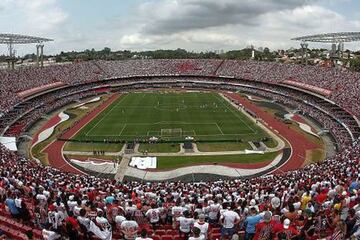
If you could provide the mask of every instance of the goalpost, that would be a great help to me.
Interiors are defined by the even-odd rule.
[[[182,129],[180,128],[175,128],[173,129],[161,129],[161,137],[181,137],[182,135]]]

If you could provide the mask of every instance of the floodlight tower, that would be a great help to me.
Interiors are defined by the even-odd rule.
[[[36,59],[37,63],[36,61],[38,68],[39,66],[43,67],[43,54],[44,44],[37,44],[36,46],[37,52]]]
[[[9,52],[9,56],[6,60],[8,63],[8,68],[14,69],[16,59],[15,56],[15,51],[13,47],[13,43],[12,39],[8,39],[10,40],[7,44]]]
[[[16,44],[29,44],[36,43],[37,45],[37,60],[36,65],[39,66],[43,67],[43,52],[44,44],[42,43],[46,42],[53,41],[52,39],[43,38],[30,36],[14,34],[1,34],[0,32],[0,44],[5,44],[8,46],[9,52],[9,56],[6,60],[8,61],[8,67],[14,69],[16,60],[14,48],[15,43]]]
[[[342,57],[344,49],[344,43],[347,42],[351,42],[360,41],[360,32],[341,32],[337,33],[330,33],[313,35],[294,38],[290,40],[302,41],[301,45],[302,49],[304,49],[303,44],[305,42],[309,42],[328,43],[332,44],[331,50],[330,53],[330,58],[333,62],[335,67],[336,65],[336,61]]]
[[[301,45],[302,53],[302,64],[303,64],[307,65],[308,64],[307,51],[308,47],[308,43],[304,41],[299,45]]]

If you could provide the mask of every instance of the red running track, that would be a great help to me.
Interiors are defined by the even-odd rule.
[[[225,92],[224,95],[233,100],[237,102],[242,104],[245,108],[253,112],[261,119],[279,133],[279,135],[286,139],[292,147],[292,154],[289,160],[278,170],[275,172],[294,170],[298,169],[302,167],[305,161],[306,157],[306,151],[309,150],[318,148],[318,145],[312,143],[305,137],[299,133],[293,130],[280,120],[277,119],[272,115],[264,111],[259,107],[248,100],[242,97],[236,93],[231,93]]]
[[[79,170],[68,163],[63,156],[62,151],[63,147],[66,143],[63,141],[56,140],[49,144],[42,152],[46,153],[48,157],[49,165],[56,168],[66,172],[81,174],[85,174]],[[91,121],[99,114],[104,110],[116,100],[117,100],[120,95],[114,94],[107,100],[101,105],[92,111],[79,121],[72,127],[66,132],[61,136],[64,138],[69,139],[79,132],[83,127]]]

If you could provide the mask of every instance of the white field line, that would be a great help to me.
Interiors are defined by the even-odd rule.
[[[125,95],[121,100],[110,109],[110,111],[105,114],[100,120],[101,121],[99,121],[84,135],[89,136],[95,136],[93,135],[89,135],[90,132],[100,124],[98,123],[101,123],[105,118],[106,117],[122,102],[127,96],[128,96],[130,95]]]
[[[125,122],[124,125],[119,134],[117,135],[120,136],[122,135],[122,133],[126,127],[127,125]]]
[[[181,122],[157,122],[153,123],[123,123],[125,124],[130,126],[130,125],[134,126],[139,125],[160,125],[162,124],[173,125],[177,126],[175,125],[215,125],[218,123],[197,123]]]
[[[149,136],[150,133],[158,132],[160,131],[147,131],[147,135],[134,135],[130,134],[126,135],[121,135],[127,126],[146,125],[153,125],[151,126],[163,124],[176,125],[215,125],[221,134],[217,134],[197,135],[195,130],[188,130],[194,132],[193,136],[197,136],[201,137],[206,136],[220,136],[224,135],[227,136],[236,135],[234,136],[243,135],[255,134],[258,132],[252,128],[243,120],[236,114],[234,112],[228,105],[224,103],[225,99],[221,98],[219,99],[220,95],[216,95],[217,100],[221,102],[221,104],[225,106],[230,112],[250,129],[253,133],[237,133],[225,134],[220,127],[217,122],[207,123],[193,123],[178,121],[163,121],[152,123],[125,123],[118,135],[108,134],[100,134],[94,135],[90,134],[113,110],[119,106],[119,104],[123,102],[123,100],[130,94],[127,94],[102,117],[85,135],[93,137],[117,137],[121,136],[126,137],[145,136]],[[143,107],[127,105],[121,107],[121,108],[134,107],[141,109],[142,108],[155,108],[154,107],[141,106]],[[199,106],[193,106],[197,108]],[[142,95],[145,96],[145,94]]]
[[[218,128],[222,135],[224,135],[223,131],[222,130],[216,122],[217,129]]]
[[[243,133],[225,134],[205,134],[207,135],[200,134],[196,134],[196,131],[194,130],[190,130],[188,131],[183,131],[187,133],[190,132],[194,132],[194,135],[192,136],[204,137],[221,136],[237,136],[248,135],[252,135],[256,133]],[[152,133],[156,133],[155,132],[159,133],[159,131],[149,131],[148,130],[147,135],[120,135],[123,137],[132,137],[151,136],[148,134]],[[111,135],[108,134],[104,135],[90,135],[93,137],[119,137],[119,135]],[[161,135],[159,134],[158,134],[159,136]]]
[[[227,104],[227,101],[223,98],[217,94],[218,95],[216,95],[218,99],[220,97],[221,100],[220,101],[230,112],[242,122],[250,129],[251,129],[254,134],[258,133],[257,132],[257,131],[252,128],[243,120],[235,113],[234,112],[228,105],[224,103],[225,100]]]

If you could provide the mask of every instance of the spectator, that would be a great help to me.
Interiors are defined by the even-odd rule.
[[[206,239],[208,238],[209,227],[209,223],[205,222],[205,216],[204,214],[200,214],[199,217],[199,219],[194,223],[194,227],[200,229],[201,236],[202,234],[205,240]]]
[[[148,210],[145,215],[149,220],[153,227],[153,229],[156,229],[156,227],[159,223],[160,219],[160,212],[155,203],[152,203],[151,205],[151,209]]]
[[[185,215],[178,218],[179,226],[179,230],[180,236],[185,236],[186,240],[188,238],[191,232],[191,230],[195,222],[195,221],[190,215],[189,211],[186,211],[182,214]]]
[[[346,225],[343,221],[339,221],[338,223],[337,221],[336,227],[333,234],[332,235],[330,239],[333,240],[340,240],[345,239],[346,231]]]
[[[201,230],[199,228],[195,227],[193,229],[193,236],[192,236],[187,239],[192,240],[203,240],[205,239],[204,235],[201,234]]]
[[[299,233],[296,228],[295,228],[291,225],[291,221],[289,219],[285,219],[281,228],[281,229],[276,231],[276,236],[278,239],[279,240],[285,240],[294,239]]]
[[[250,210],[250,215],[246,217],[245,222],[245,239],[247,240],[251,240],[254,238],[255,234],[255,228],[262,218],[257,212],[255,208],[256,207],[251,207]]]
[[[224,239],[231,239],[234,234],[235,234],[236,230],[236,225],[240,223],[240,217],[235,211],[231,210],[227,203],[225,203],[223,207],[225,209],[221,214],[220,220],[222,223],[221,234],[221,238]]]
[[[265,211],[264,214],[263,221],[257,224],[256,226],[254,239],[257,240],[270,240],[274,238],[275,236],[275,224],[272,220],[272,215],[270,211]]]
[[[123,234],[125,239],[128,240],[132,240],[136,238],[137,236],[138,226],[137,222],[130,220],[132,216],[128,215],[126,216],[126,220],[121,223],[121,230]]]
[[[60,239],[61,237],[61,235],[52,230],[51,227],[48,226],[46,227],[42,230],[42,236],[44,240],[53,240]]]
[[[20,213],[17,207],[16,206],[15,201],[12,196],[14,195],[10,192],[8,192],[7,197],[5,201],[5,203],[8,209],[9,209],[12,216],[13,217],[18,219],[19,217],[20,219]]]

